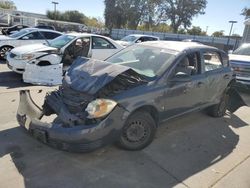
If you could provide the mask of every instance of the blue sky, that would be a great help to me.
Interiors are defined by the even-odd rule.
[[[204,31],[208,25],[208,33],[210,34],[214,32],[214,31],[223,30],[225,31],[225,35],[229,33],[230,25],[228,22],[230,20],[235,20],[239,22],[234,25],[233,33],[236,33],[242,35],[244,28],[244,17],[240,15],[241,10],[245,7],[250,7],[250,0],[207,0],[208,2],[205,15],[201,15],[193,19],[193,26],[200,26]],[[97,17],[102,17],[103,19],[104,5],[103,0],[55,0],[60,3],[56,8],[61,11],[70,10],[77,10],[83,13],[88,16]],[[51,0],[13,0],[19,10],[40,13],[45,14],[46,10],[53,10],[53,5],[51,4]]]

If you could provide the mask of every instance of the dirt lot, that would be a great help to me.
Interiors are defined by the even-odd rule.
[[[55,88],[33,86],[20,82],[21,77],[8,71],[5,64],[0,64],[0,173],[0,187],[34,188],[45,187],[70,187],[74,188],[99,187],[113,187],[126,188],[130,187],[143,188],[149,187],[156,188],[181,187],[204,188],[209,187],[246,188],[250,188],[250,152],[249,148],[250,142],[250,107],[243,107],[234,114],[228,114],[222,118],[216,119],[208,116],[202,112],[190,114],[183,117],[168,122],[159,128],[156,138],[152,144],[144,150],[136,152],[132,152],[124,151],[114,146],[108,146],[91,153],[81,154],[63,152],[49,147],[39,142],[31,137],[18,127],[15,116],[19,98],[18,91],[22,88],[27,88],[32,89],[32,93],[36,100],[41,104],[46,92]],[[44,90],[40,93],[36,92],[40,89]]]

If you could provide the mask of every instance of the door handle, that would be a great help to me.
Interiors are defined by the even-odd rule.
[[[222,77],[225,79],[230,79],[230,75],[227,74]]]
[[[198,82],[197,86],[199,87],[199,88],[203,86],[205,84],[202,82]]]

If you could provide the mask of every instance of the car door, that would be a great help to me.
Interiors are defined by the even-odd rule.
[[[25,67],[25,70],[22,76],[23,76],[23,81],[27,83],[37,84],[42,85],[60,85],[62,82],[63,69],[63,65],[61,64],[48,65],[38,64],[33,64],[27,63]]]
[[[19,46],[30,44],[41,43],[46,42],[46,41],[43,36],[42,36],[40,32],[36,31],[29,33],[25,35],[18,39],[16,44]]]
[[[202,67],[202,71],[204,74],[206,78],[204,83],[205,83],[206,96],[205,94],[203,99],[207,104],[212,103],[217,103],[219,102],[222,95],[232,78],[233,74],[229,66],[228,65],[228,60],[227,56],[219,51],[210,49],[205,49],[201,51]]]
[[[67,67],[68,66],[72,64],[75,59],[79,56],[88,57],[89,59],[92,55],[91,44],[91,38],[89,37],[81,37],[77,38],[73,41],[65,48],[63,52],[62,61],[63,65]]]
[[[202,75],[201,68],[201,61],[200,54],[197,50],[193,52],[190,52],[186,54],[179,59],[175,65],[171,70],[167,79],[167,87],[164,94],[164,108],[163,119],[167,119],[171,117],[175,116],[191,111],[200,107],[204,104],[202,99],[205,91],[204,88],[204,83],[205,77],[203,73]]]
[[[101,60],[105,60],[106,59],[110,56],[117,52],[117,48],[109,41],[106,39],[102,37],[97,36],[93,36],[92,39],[92,58]]]

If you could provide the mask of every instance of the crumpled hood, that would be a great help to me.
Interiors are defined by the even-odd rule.
[[[92,95],[97,93],[98,91],[111,82],[117,77],[122,74],[127,73],[130,75],[128,79],[122,81],[124,82],[129,82],[131,86],[143,82],[145,83],[144,77],[134,71],[129,67],[121,65],[108,63],[103,61],[91,59],[87,59],[82,57],[78,57],[72,65],[64,77],[63,84],[67,84],[73,90],[82,92],[87,93]]]
[[[52,47],[45,45],[41,43],[39,44],[34,44],[26,45],[14,48],[11,52],[17,55],[19,55],[29,53],[41,52],[46,51],[50,51],[57,50],[57,48]]]
[[[229,59],[231,62],[234,61],[241,61],[250,62],[250,56],[244,55],[230,54],[229,55]]]

